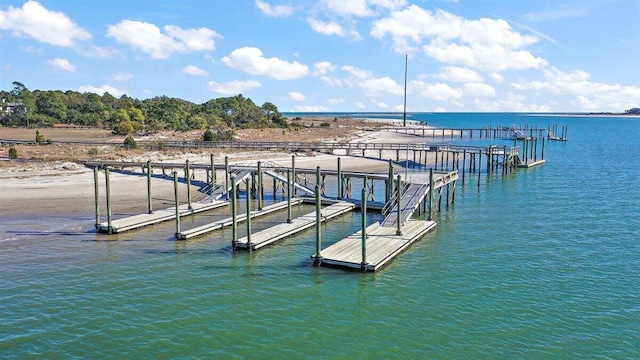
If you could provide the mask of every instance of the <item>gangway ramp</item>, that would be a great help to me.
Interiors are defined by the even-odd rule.
[[[255,250],[312,227],[316,225],[316,213],[313,211],[302,216],[292,219],[291,223],[282,223],[256,233],[251,235],[251,243],[246,236],[238,240],[236,245],[238,248],[251,249]],[[329,220],[353,210],[357,205],[344,201],[340,201],[336,203],[321,209],[321,223]]]
[[[401,196],[400,205],[402,221],[402,225],[406,224],[413,214],[418,208],[429,192],[429,184],[410,184]],[[396,227],[398,220],[398,209],[397,200],[393,199],[390,201],[396,201],[396,205],[391,210],[381,224],[384,227]]]
[[[264,171],[264,174],[284,183],[284,184],[288,184],[288,182],[287,178],[277,174],[277,173],[270,171],[266,170],[268,171]],[[299,184],[294,181],[293,184],[295,188],[311,196],[312,196],[316,193],[314,191]]]
[[[225,184],[216,184],[213,188],[211,194],[206,197],[203,202],[218,200],[231,191],[231,184],[230,182],[225,190]],[[229,171],[230,176],[235,176],[236,184],[237,184],[246,179],[251,175],[251,169],[233,169]]]

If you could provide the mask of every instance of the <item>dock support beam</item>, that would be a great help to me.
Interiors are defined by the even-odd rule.
[[[109,169],[105,168],[106,197],[107,217],[107,223],[108,225],[107,230],[108,234],[112,234],[113,233],[112,224],[112,215],[110,197],[110,188],[109,173]]]
[[[152,214],[152,209],[151,188],[151,162],[148,160],[146,164],[147,172],[147,196],[148,214]]]
[[[187,187],[187,195],[188,209],[192,211],[191,194],[191,177],[190,164],[188,159],[186,160],[185,175]]]
[[[320,265],[322,260],[321,253],[321,205],[320,188],[318,184],[316,184],[315,189],[316,214],[316,254],[314,260],[314,265]]]
[[[401,200],[402,191],[401,180],[401,176],[399,173],[397,176],[396,192],[397,194],[396,198],[397,202],[397,224],[396,235],[401,236],[402,234],[401,227],[402,221]]]
[[[366,271],[366,267],[367,263],[366,258],[366,243],[367,235],[366,231],[367,225],[367,204],[368,190],[366,187],[366,181],[365,185],[362,190],[361,216],[361,267],[362,271]]]
[[[246,215],[247,237],[247,247],[250,253],[252,251],[251,234],[251,203],[250,190],[251,182],[250,178],[248,178],[245,183],[246,187]]]
[[[175,222],[176,226],[175,237],[177,239],[179,238],[180,228],[180,212],[179,207],[178,186],[178,176],[177,171],[173,172],[174,187],[174,191],[175,213]]]
[[[231,176],[231,206],[232,228],[232,249],[236,251],[237,243],[237,237],[238,239],[237,230],[237,210],[236,187],[236,181],[235,176]]]
[[[97,166],[95,166],[94,169],[94,183],[95,205],[95,226],[96,230],[98,230],[100,225],[99,202],[99,184],[98,179],[99,175],[98,173],[99,171]]]

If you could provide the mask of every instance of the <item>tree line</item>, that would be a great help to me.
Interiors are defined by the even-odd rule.
[[[22,83],[15,81],[13,90],[0,92],[0,96],[3,100],[0,121],[1,126],[18,127],[50,127],[56,124],[63,124],[110,129],[117,134],[129,134],[139,132],[156,132],[166,130],[177,130],[214,129],[221,133],[238,128],[275,127],[288,127],[288,123],[274,104],[267,102],[258,107],[251,99],[240,94],[235,96],[213,99],[201,104],[197,104],[177,98],[162,96],[141,100],[124,95],[117,98],[106,92],[102,95],[88,92],[82,93],[70,90],[63,92],[59,90],[42,91],[38,90],[30,91]]]

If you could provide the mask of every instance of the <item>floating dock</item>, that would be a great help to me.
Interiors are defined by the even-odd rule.
[[[362,233],[359,231],[343,239],[321,251],[320,264],[325,266],[367,271],[377,271],[427,232],[436,226],[436,221],[410,220],[402,229],[402,235],[396,235],[396,229],[391,227],[383,227],[377,222],[367,227],[366,232],[366,256],[363,261]]]
[[[236,247],[239,248],[255,250],[312,227],[316,225],[316,213],[314,211],[291,220],[291,223],[282,223],[256,233],[251,235],[250,240],[246,236],[238,240]],[[356,205],[350,202],[340,201],[321,210],[321,222],[324,222],[355,209]]]
[[[528,160],[520,162],[517,166],[519,168],[529,168],[541,165],[547,161],[543,160],[538,160],[528,159]]]
[[[207,224],[201,226],[177,233],[175,239],[182,240],[190,239],[207,233],[221,229],[228,226],[232,225],[233,221],[232,217],[224,219]],[[259,210],[255,210],[251,211],[250,216],[251,219],[266,215],[287,208],[289,202],[283,201],[267,206],[266,206]],[[236,218],[236,222],[241,222],[246,221],[247,217],[246,214],[238,214]],[[303,202],[303,198],[291,198],[291,205],[298,205]]]
[[[152,225],[171,220],[175,220],[176,216],[176,207],[166,208],[167,209],[156,210],[151,213],[138,214],[117,219],[111,221],[111,231],[109,231],[109,226],[108,222],[101,222],[96,228],[98,232],[109,233],[119,233]],[[211,210],[228,205],[228,201],[214,200],[205,202],[196,202],[191,204],[191,208],[186,204],[179,206],[180,216],[186,216]]]

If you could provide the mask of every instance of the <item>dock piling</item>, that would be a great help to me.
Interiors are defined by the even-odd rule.
[[[113,233],[112,222],[112,215],[110,197],[110,182],[109,175],[110,173],[108,167],[105,167],[105,174],[106,196],[107,218],[108,225],[107,230],[108,235]]]
[[[397,178],[396,190],[397,194],[396,198],[397,204],[397,222],[396,235],[401,236],[402,234],[401,227],[402,221],[401,200],[402,191],[401,180],[401,175],[399,174],[398,173]]]
[[[247,247],[250,253],[252,251],[251,236],[251,198],[249,193],[250,191],[251,181],[248,177],[245,183],[246,189],[246,215],[247,237]]]
[[[229,199],[229,167],[228,156],[225,156],[224,161],[224,170],[225,180],[224,184],[225,188],[224,191],[226,200],[228,201]]]
[[[316,254],[314,260],[314,265],[320,265],[322,261],[321,252],[321,239],[322,235],[321,228],[321,205],[320,188],[317,183],[315,187],[316,217],[316,226],[315,230],[316,240]]]
[[[366,187],[366,181],[365,185],[362,189],[361,217],[361,267],[362,271],[366,271],[366,267],[367,263],[366,258],[366,241],[367,235],[366,231],[367,225],[367,196],[368,190]]]
[[[292,193],[291,188],[292,188],[291,181],[291,174],[289,170],[287,170],[287,185],[286,183],[287,189],[287,223],[291,223],[292,221],[291,197]]]
[[[152,213],[152,209],[151,188],[151,163],[149,159],[146,164],[147,174],[147,197],[148,213],[150,214]]]
[[[237,230],[237,210],[236,187],[236,180],[235,176],[231,176],[231,206],[232,228],[232,249],[236,251],[238,237]]]
[[[98,230],[100,225],[99,202],[99,183],[98,179],[99,177],[98,173],[99,171],[97,166],[94,166],[94,183],[95,205],[95,227],[97,231]]]
[[[190,164],[188,159],[186,160],[185,175],[187,187],[187,195],[188,209],[192,211],[191,194],[191,177]]]
[[[178,176],[177,171],[173,172],[174,187],[174,191],[175,213],[175,223],[176,227],[175,238],[177,239],[179,238],[180,228],[180,212],[179,207],[178,186]]]

